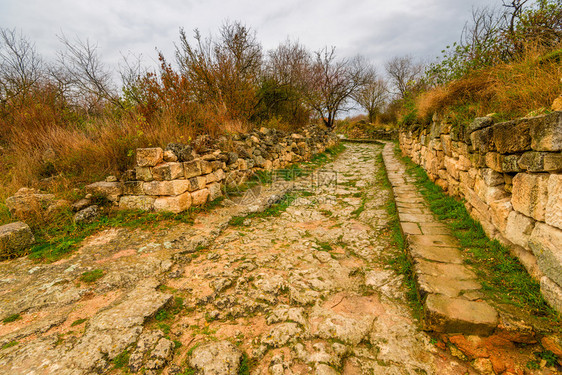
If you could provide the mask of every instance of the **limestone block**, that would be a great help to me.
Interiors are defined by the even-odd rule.
[[[444,164],[445,168],[448,172],[454,179],[458,180],[460,179],[459,172],[461,169],[459,166],[459,162],[458,160],[448,156],[446,156],[444,160]]]
[[[169,162],[174,162],[178,161],[178,158],[175,153],[171,150],[168,150],[168,149],[163,152],[163,157],[164,161]]]
[[[162,148],[138,148],[136,156],[136,162],[137,166],[142,167],[152,167],[157,165],[163,161],[163,152]]]
[[[462,154],[459,154],[458,166],[459,170],[466,171],[471,168],[472,164],[469,158]]]
[[[143,195],[144,193],[143,186],[143,182],[141,181],[127,181],[123,183],[123,194],[126,195]]]
[[[540,289],[543,296],[549,305],[553,308],[560,313],[562,313],[562,287],[547,277],[546,276],[541,278],[540,283]]]
[[[203,174],[201,166],[202,163],[203,162],[199,159],[183,163],[184,173],[184,177],[188,179],[194,177],[199,176]]]
[[[226,166],[226,163],[222,161],[218,160],[216,161],[214,161],[210,162],[212,172],[222,168]]]
[[[474,191],[475,191],[480,199],[485,202],[489,204],[490,202],[499,200],[507,197],[507,194],[503,187],[503,176],[502,179],[502,186],[489,186],[485,183],[484,179],[478,176],[475,181]]]
[[[494,186],[503,185],[505,181],[504,180],[504,175],[495,171],[490,168],[484,168],[479,170],[480,174],[480,175],[485,183],[489,186]]]
[[[441,142],[442,148],[444,152],[447,156],[451,156],[452,154],[452,143],[451,136],[449,135],[442,135],[441,138]]]
[[[525,215],[540,221],[545,221],[545,209],[547,201],[548,187],[549,174],[538,174],[518,173],[513,179],[513,185],[512,202],[514,209]]]
[[[559,285],[562,285],[562,230],[553,227],[542,223],[537,223],[533,231],[529,240],[529,245],[534,254],[537,258],[537,262],[541,271],[547,276]]]
[[[519,167],[519,166],[518,162],[520,157],[519,155],[502,155],[501,160],[501,165],[503,172],[519,172],[523,170]]]
[[[497,124],[491,127],[492,131],[492,141],[494,144],[496,149],[499,153],[506,154],[521,152],[529,150],[531,146],[530,125],[529,121],[519,120],[515,120]]]
[[[497,172],[503,172],[502,165],[502,155],[496,152],[487,152],[485,156],[485,165],[493,170]]]
[[[202,176],[196,176],[198,177],[193,177],[188,180],[189,184],[188,190],[191,192],[204,188],[206,184],[206,177]]]
[[[247,170],[248,168],[248,164],[246,160],[241,158],[237,160],[238,169],[243,170]]]
[[[536,151],[562,151],[562,112],[553,112],[553,113],[533,118],[530,129],[531,143],[531,148]]]
[[[488,127],[492,125],[493,125],[493,121],[492,117],[478,117],[480,118],[475,118],[472,123],[468,125],[466,130],[467,134],[469,134],[477,130]]]
[[[97,194],[105,197],[109,200],[113,202],[118,201],[123,192],[122,186],[120,182],[109,182],[101,181],[86,186],[85,190],[87,193],[96,195]]]
[[[201,160],[201,168],[202,174],[207,174],[212,173],[213,169],[213,164],[210,162],[205,160]]]
[[[488,207],[485,202],[481,200],[477,194],[471,189],[469,189],[465,191],[465,197],[468,203],[477,210],[483,215],[487,216],[488,214]]]
[[[506,198],[490,202],[490,211],[492,218],[492,222],[500,232],[505,234],[509,215],[513,210],[510,198]]]
[[[543,163],[543,167],[545,171],[552,172],[557,172],[562,171],[562,153],[547,153],[544,157]]]
[[[28,225],[22,222],[16,222],[0,226],[0,259],[8,256],[14,252],[22,250],[34,244],[35,243],[35,239]]]
[[[562,174],[553,174],[549,176],[548,185],[548,198],[545,213],[545,222],[550,225],[558,228],[562,229]]]
[[[192,204],[193,206],[197,206],[202,205],[206,203],[210,193],[208,189],[204,188],[205,189],[198,190],[191,193],[192,199]]]
[[[150,211],[153,210],[156,197],[146,196],[145,194],[140,196],[122,196],[119,202],[119,208],[121,209]]]
[[[175,196],[158,197],[154,202],[154,209],[157,211],[167,211],[171,212],[176,213],[182,212],[186,210],[191,206],[192,198],[190,192],[185,192],[185,193]]]
[[[515,244],[510,244],[509,249],[511,254],[518,258],[521,263],[527,271],[535,280],[539,281],[544,275],[540,270],[535,255],[529,250]]]
[[[454,179],[453,177],[449,176],[447,180],[448,186],[448,191],[449,195],[455,196],[459,196],[461,195],[460,188],[460,183],[459,181]]]
[[[447,180],[451,177],[450,176],[447,170],[443,169],[441,169],[437,171],[437,175],[438,175],[440,179]]]
[[[217,177],[214,172],[203,176],[201,177],[205,177],[206,181],[206,184],[209,184],[217,181]]]
[[[148,182],[149,181],[153,181],[152,168],[148,167],[135,167],[135,171],[136,179],[140,181],[144,181]]]
[[[12,196],[7,198],[5,202],[10,213],[17,216],[25,216],[28,212],[42,210],[48,208],[56,198],[53,194],[44,194],[34,189],[25,188],[21,188]]]
[[[522,247],[526,249],[529,249],[528,241],[534,228],[535,222],[533,219],[519,213],[515,211],[511,211],[508,216],[505,231],[505,236],[509,241]]]
[[[496,238],[499,232],[497,228],[493,225],[491,216],[490,209],[484,212],[480,212],[479,210],[473,209],[470,213],[471,217],[476,220],[480,223],[486,235],[490,238]]]
[[[172,196],[181,194],[188,190],[189,186],[189,181],[185,180],[174,180],[170,181],[161,181],[143,182],[143,189],[145,194],[155,196]]]
[[[217,181],[221,181],[225,179],[226,178],[226,174],[222,168],[220,169],[219,169],[214,172],[217,178]]]
[[[182,178],[184,175],[184,168],[182,163],[176,162],[169,162],[160,164],[152,169],[153,178],[160,181],[165,180],[172,180]]]
[[[489,127],[474,131],[470,135],[470,139],[473,149],[481,153],[485,153],[495,151],[494,145],[492,141],[492,129]]]
[[[213,183],[206,186],[209,191],[209,201],[213,201],[218,198],[222,196],[222,191],[221,187],[219,183]]]

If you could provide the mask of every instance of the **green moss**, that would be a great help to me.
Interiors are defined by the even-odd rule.
[[[100,269],[96,269],[94,270],[85,272],[80,276],[79,280],[88,283],[92,283],[104,276],[104,271]]]
[[[10,323],[15,321],[21,319],[21,315],[19,314],[13,314],[3,319],[3,323]]]

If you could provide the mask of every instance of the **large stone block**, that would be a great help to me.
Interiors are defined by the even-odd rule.
[[[157,165],[163,161],[163,150],[160,148],[138,148],[136,156],[136,162],[137,166],[142,167],[152,167]]]
[[[156,180],[172,180],[182,178],[184,175],[184,169],[182,163],[176,162],[167,162],[169,163],[164,163],[157,166],[152,169],[153,178]]]
[[[515,211],[511,211],[508,216],[505,231],[505,236],[509,241],[520,246],[524,248],[529,249],[528,242],[532,232],[535,224],[534,220]]]
[[[196,176],[198,177],[193,177],[188,180],[189,184],[188,189],[191,192],[204,188],[206,184],[206,177],[204,176]]]
[[[515,172],[519,172],[523,170],[519,167],[519,166],[518,162],[520,157],[519,155],[502,155],[501,160],[501,167],[503,172],[511,173]]]
[[[127,181],[123,183],[123,194],[126,195],[143,195],[144,193],[143,186],[143,182],[139,181]]]
[[[44,194],[34,189],[25,188],[21,188],[12,196],[7,198],[5,202],[10,213],[18,217],[23,217],[31,212],[45,210],[54,202],[55,198],[54,194]]]
[[[519,158],[518,165],[521,169],[527,170],[531,172],[540,172],[544,171],[551,172],[562,170],[562,154],[556,153],[530,151],[526,152]]]
[[[484,168],[480,170],[480,175],[485,183],[489,186],[495,186],[502,185],[505,183],[504,179],[503,174],[500,173],[490,168]]]
[[[547,277],[542,277],[540,281],[540,289],[543,296],[549,305],[553,308],[560,313],[562,313],[562,287],[551,280]]]
[[[553,174],[549,176],[548,185],[548,198],[545,213],[545,222],[550,225],[558,228],[562,230],[562,175],[558,174]]]
[[[441,138],[442,148],[444,152],[447,156],[452,156],[452,143],[451,136],[449,135],[442,135]]]
[[[512,201],[514,209],[527,216],[534,218],[535,220],[544,221],[545,219],[545,210],[547,202],[548,184],[549,174],[537,174],[519,173],[513,178]]]
[[[477,194],[480,199],[488,204],[493,201],[496,201],[507,197],[507,194],[503,187],[503,183],[501,186],[488,186],[485,181],[481,177],[477,177],[475,183],[474,190]]]
[[[189,181],[185,180],[174,180],[170,181],[161,181],[143,182],[143,189],[145,194],[153,196],[172,196],[181,194],[188,190],[189,186]]]
[[[487,167],[497,172],[503,172],[502,165],[503,159],[502,155],[496,152],[487,152],[485,156],[485,163]]]
[[[538,151],[562,151],[562,112],[555,112],[553,113],[536,117],[531,120],[530,133],[532,139],[531,144],[532,149]]]
[[[201,166],[202,161],[198,159],[193,161],[185,162],[183,163],[184,171],[184,177],[188,179],[194,177],[199,176],[203,174]]]
[[[121,182],[109,182],[101,181],[86,186],[85,189],[86,192],[91,194],[104,196],[109,200],[113,202],[118,201],[120,196],[123,194],[123,190]]]
[[[142,195],[140,196],[122,196],[119,202],[119,208],[122,209],[135,210],[152,211],[154,208],[154,202],[157,197],[149,196]]]
[[[515,120],[497,124],[491,127],[492,131],[492,141],[494,144],[496,149],[499,153],[506,154],[521,152],[529,150],[531,146],[530,125],[528,121]]]
[[[493,143],[492,138],[492,128],[484,128],[479,130],[475,131],[470,134],[470,138],[472,145],[473,150],[479,151],[481,153],[485,153],[496,150]]]
[[[501,233],[505,235],[509,215],[513,210],[510,198],[506,198],[499,200],[490,202],[490,210],[492,218],[492,222]]]
[[[191,193],[192,197],[192,204],[193,206],[197,206],[202,205],[206,203],[210,193],[208,189],[206,188],[204,189],[198,190]]]
[[[172,196],[158,197],[154,202],[154,209],[157,211],[166,211],[175,213],[179,213],[185,211],[191,207],[192,199],[191,195],[188,191],[184,193],[176,196]]]
[[[529,245],[534,254],[537,258],[537,262],[541,271],[547,276],[559,285],[562,285],[562,230],[550,226],[542,223],[537,223],[533,231],[529,240]]]
[[[223,195],[221,187],[219,183],[212,183],[207,186],[207,188],[209,191],[209,201],[213,201]]]
[[[148,167],[137,167],[139,166],[135,167],[135,171],[136,179],[140,181],[144,181],[148,182],[154,180],[152,173],[152,168]]]
[[[35,243],[35,239],[28,225],[22,222],[16,222],[0,226],[0,259],[13,256],[15,252],[21,251]]]

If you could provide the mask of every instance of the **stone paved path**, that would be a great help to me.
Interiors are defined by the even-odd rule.
[[[490,335],[498,324],[498,314],[495,309],[482,299],[481,286],[474,272],[464,265],[460,247],[456,239],[447,227],[433,216],[424,198],[414,184],[413,178],[407,175],[405,165],[394,155],[394,144],[388,143],[384,147],[383,156],[389,180],[392,185],[401,227],[405,236],[409,254],[414,262],[413,266],[417,288],[424,302],[425,323],[429,329],[436,332]]]
[[[148,230],[111,229],[88,239],[80,250],[71,257],[50,265],[36,265],[26,259],[0,263],[0,319],[19,312],[21,319],[0,325],[0,374],[50,374],[121,373],[126,366],[132,373],[158,374],[188,374],[187,365],[205,374],[238,374],[240,361],[250,365],[254,374],[473,374],[471,367],[432,344],[429,336],[419,329],[408,305],[402,278],[388,266],[388,259],[397,255],[388,228],[389,218],[384,206],[391,200],[391,192],[380,185],[376,175],[382,167],[379,145],[351,144],[343,154],[326,168],[337,172],[338,185],[314,187],[303,183],[295,201],[279,216],[247,218],[238,226],[227,225],[233,216],[242,214],[239,207],[225,207],[201,216],[193,226],[181,224],[168,229]],[[95,268],[104,270],[104,276],[92,285],[79,281],[82,271]]]

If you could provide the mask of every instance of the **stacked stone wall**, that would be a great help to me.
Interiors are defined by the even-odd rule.
[[[424,168],[432,180],[449,194],[465,199],[465,205],[471,216],[479,221],[490,238],[496,239],[508,247],[518,258],[532,276],[540,281],[541,291],[550,305],[562,313],[562,112],[555,112],[545,115],[494,124],[492,117],[479,118],[465,127],[454,127],[435,116],[429,129],[400,131],[399,140],[402,152]]]
[[[258,171],[269,171],[283,168],[292,163],[308,160],[315,154],[335,145],[339,141],[334,133],[322,127],[312,126],[299,133],[288,134],[277,130],[264,128],[248,134],[231,136],[216,140],[205,137],[197,139],[190,145],[170,144],[165,150],[159,147],[137,149],[135,169],[127,171],[119,181],[114,177],[86,186],[87,193],[103,195],[123,209],[137,209],[151,211],[169,211],[177,213],[187,210],[192,206],[198,206],[222,196],[225,185],[238,186]]]

